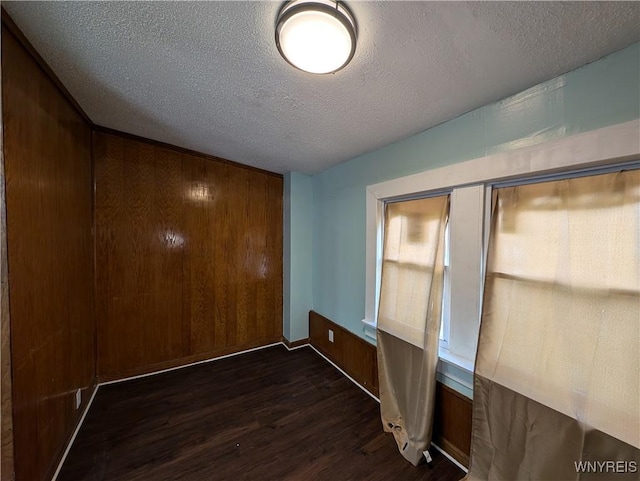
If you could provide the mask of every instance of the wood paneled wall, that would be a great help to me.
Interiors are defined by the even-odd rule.
[[[98,374],[103,380],[119,378],[191,362],[281,340],[282,333],[282,177],[123,135],[98,131],[94,133],[94,156],[96,183],[96,254],[98,353]]]
[[[42,480],[50,478],[83,410],[75,408],[75,390],[83,389],[83,404],[87,403],[95,379],[92,204],[91,128],[16,36],[6,26],[6,17],[3,12],[2,39],[2,98],[6,192],[9,290],[11,329],[12,394],[15,474],[18,480]],[[3,346],[3,360],[7,354]]]
[[[0,128],[0,397],[0,479],[10,481],[14,479],[13,421],[12,408],[12,384],[10,340],[10,325],[9,292],[7,260],[6,229],[5,179],[4,172],[4,158],[2,150],[2,137]]]
[[[310,343],[369,391],[379,398],[377,362],[377,352],[376,347],[320,314],[310,310],[309,321]],[[437,381],[433,441],[466,467],[469,465],[470,446],[472,423],[472,401],[449,387]],[[334,343],[328,340],[328,329],[334,331]]]
[[[2,15],[2,97],[3,137],[0,176],[0,207],[8,218],[0,217],[0,255],[8,258],[2,261],[2,387],[2,479],[37,480],[50,479],[95,386],[97,373],[107,380],[187,363],[282,340],[282,176],[227,161],[96,127],[3,10]],[[82,405],[75,409],[75,391],[82,388]],[[92,163],[97,169],[97,179],[93,180]]]
[[[13,421],[12,410],[12,397],[10,339],[9,287],[8,280],[6,222],[6,207],[3,140],[2,115],[0,115],[0,479],[14,481]],[[0,68],[0,86],[2,74]]]

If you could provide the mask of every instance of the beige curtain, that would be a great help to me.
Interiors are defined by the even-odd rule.
[[[435,393],[435,384],[442,302],[444,262],[444,234],[449,205],[448,195],[388,204],[385,213],[384,243],[380,300],[377,328],[377,343],[381,414],[384,430],[393,434],[401,454],[415,466],[420,463],[431,441]]]
[[[542,480],[639,479],[640,464],[640,170],[496,189],[481,329],[476,362],[471,467],[468,479],[501,480],[536,479]]]

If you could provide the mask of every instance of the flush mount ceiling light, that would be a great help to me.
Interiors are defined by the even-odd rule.
[[[284,4],[278,16],[275,36],[278,49],[285,60],[296,68],[310,73],[321,74],[333,73],[341,69],[348,64],[355,52],[356,44],[356,27],[354,17],[342,2],[327,0],[293,0]]]

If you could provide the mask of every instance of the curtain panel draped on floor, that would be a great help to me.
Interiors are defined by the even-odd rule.
[[[385,212],[383,261],[377,335],[377,344],[381,413],[384,430],[393,434],[401,454],[414,465],[418,465],[424,457],[424,453],[430,446],[432,434],[439,338],[443,291],[445,226],[449,210],[449,195],[387,204]]]

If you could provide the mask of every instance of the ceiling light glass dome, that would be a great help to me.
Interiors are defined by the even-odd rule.
[[[284,4],[278,16],[276,27],[276,44],[281,54],[288,63],[303,71],[316,74],[324,74],[336,72],[348,64],[355,52],[356,44],[356,26],[353,16],[342,2],[336,2],[329,0],[294,0]]]

